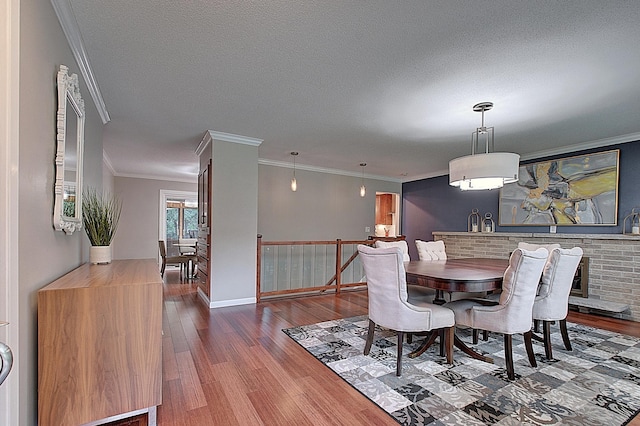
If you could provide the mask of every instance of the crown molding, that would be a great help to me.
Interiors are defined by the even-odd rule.
[[[119,173],[114,175],[114,177],[125,178],[145,179],[152,180],[174,182],[180,182],[184,183],[197,184],[197,174],[191,178],[182,178],[153,175],[135,174]]]
[[[68,0],[51,0],[52,5],[67,39],[70,48],[76,60],[77,64],[84,79],[97,110],[104,124],[108,123],[110,119],[98,85],[92,70],[87,53],[84,46],[78,25],[70,4]]]
[[[640,141],[640,132],[607,138],[570,145],[560,147],[548,150],[540,151],[524,155],[521,155],[520,161],[526,161],[581,151],[621,144],[631,142]],[[404,180],[403,183],[416,181],[446,175],[448,175],[448,169],[414,177]]]
[[[347,171],[320,167],[301,164],[296,162],[295,170],[302,170],[321,173],[355,177],[359,178],[363,176],[361,172]],[[287,168],[293,169],[293,164],[294,163],[263,159],[258,159],[258,165],[264,165]],[[397,183],[401,183],[402,179],[393,178],[385,176],[375,175],[365,173],[363,178]]]
[[[401,183],[406,183],[421,180],[448,175],[449,173],[448,169],[446,170],[442,170],[411,177],[404,178]]]
[[[103,148],[103,164],[106,165],[106,166],[113,176],[116,176],[116,172],[109,157]]]
[[[554,149],[546,150],[524,155],[521,155],[521,161],[526,161],[563,154],[579,151],[603,147],[620,144],[637,141],[640,141],[640,133],[632,133],[608,138],[559,147]]]
[[[211,143],[212,139],[210,132],[211,131],[206,131],[201,141],[195,151],[195,154],[199,157],[209,144]]]
[[[250,137],[227,133],[214,131],[212,130],[207,130],[203,138],[200,143],[196,149],[195,153],[199,156],[213,140],[217,140],[222,141],[247,145],[254,146],[259,146],[263,141],[263,139],[254,138]]]
[[[222,141],[242,144],[254,146],[260,146],[263,141],[263,139],[254,138],[250,137],[215,131],[211,130],[207,130],[210,136],[214,140],[218,140]]]

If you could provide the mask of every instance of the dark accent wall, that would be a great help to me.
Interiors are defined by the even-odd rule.
[[[496,226],[496,232],[518,232],[541,233],[549,232],[549,226],[498,226],[500,189],[485,191],[462,191],[448,184],[448,175],[403,183],[402,230],[408,241],[412,260],[418,258],[414,242],[415,239],[432,240],[432,231],[467,231],[467,219],[473,208],[477,208],[482,218],[486,212],[492,213]],[[597,152],[619,149],[618,226],[557,226],[557,233],[578,234],[595,234],[622,233],[624,219],[634,207],[640,207],[640,141],[632,142],[531,160],[520,163],[524,164]]]

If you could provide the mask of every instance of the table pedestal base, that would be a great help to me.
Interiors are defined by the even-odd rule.
[[[480,354],[469,347],[456,335],[454,335],[454,346],[456,347],[466,354],[473,358],[489,363],[493,364],[494,362],[492,358]],[[416,358],[425,352],[436,340],[440,334],[438,331],[431,331],[430,335],[426,337],[421,345],[414,351],[407,355],[411,358]],[[444,356],[444,348],[441,344],[440,351],[440,356]]]

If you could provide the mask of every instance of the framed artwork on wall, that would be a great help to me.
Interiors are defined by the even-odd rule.
[[[618,178],[619,172],[619,150],[607,151],[540,162],[520,166],[518,182],[506,185],[501,189],[499,205],[499,226],[562,226],[617,225]]]

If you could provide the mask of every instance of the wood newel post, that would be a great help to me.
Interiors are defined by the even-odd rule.
[[[257,256],[256,279],[256,303],[260,303],[261,287],[261,255],[262,239],[262,235],[258,233],[257,238]]]
[[[341,262],[342,254],[341,256],[342,250],[342,240],[337,238],[336,243],[336,295],[340,294],[341,286]]]

